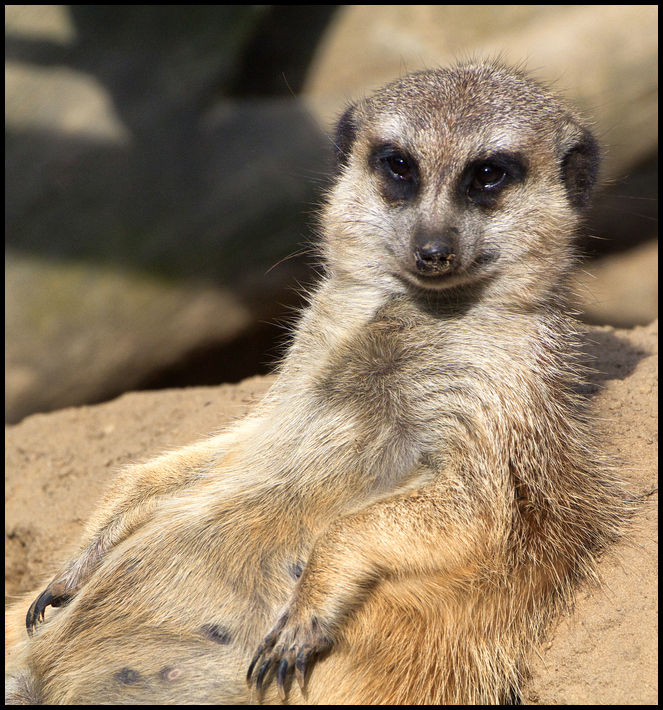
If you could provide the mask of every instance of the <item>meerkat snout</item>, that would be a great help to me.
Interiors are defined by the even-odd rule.
[[[422,233],[415,233],[413,252],[416,270],[423,276],[437,276],[450,273],[454,270],[457,264],[456,250],[459,230],[455,226],[438,235],[427,234],[425,229]]]
[[[419,286],[432,289],[442,289],[487,276],[491,266],[499,259],[500,249],[496,244],[478,243],[473,245],[464,243],[463,234],[460,227],[451,226],[440,232],[433,232],[423,228],[415,231],[411,249],[411,279]]]

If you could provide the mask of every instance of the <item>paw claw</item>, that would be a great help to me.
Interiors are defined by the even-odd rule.
[[[280,663],[278,668],[277,675],[277,686],[280,698],[284,702],[286,698],[286,693],[284,685],[288,673],[289,667],[289,663],[287,658],[283,658]]]
[[[26,628],[29,635],[33,634],[34,628],[37,624],[43,622],[45,615],[45,610],[48,606],[59,607],[65,604],[72,598],[73,594],[63,583],[57,582],[51,582],[47,587],[37,598],[31,605],[26,616]]]
[[[247,673],[246,679],[248,684],[252,683],[251,682],[251,678],[254,669],[258,661],[263,654],[266,648],[264,642],[259,648],[252,660],[249,666]]]
[[[307,664],[312,652],[311,648],[305,647],[300,650],[300,651],[297,657],[295,665],[295,676],[302,694],[305,694],[305,684]]]
[[[257,676],[256,681],[256,686],[259,696],[262,692],[262,684],[265,676],[269,669],[272,664],[272,658],[268,657],[263,664],[260,669]]]

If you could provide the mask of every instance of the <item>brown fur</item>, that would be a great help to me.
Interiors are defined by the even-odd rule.
[[[619,535],[629,510],[625,495],[599,458],[575,388],[581,380],[569,351],[575,332],[564,311],[574,234],[588,202],[599,164],[597,143],[575,113],[520,73],[490,63],[408,75],[348,109],[337,129],[338,173],[322,215],[322,249],[327,270],[301,320],[275,386],[252,414],[225,433],[121,473],[89,525],[79,552],[29,609],[27,634],[10,673],[9,700],[53,703],[242,703],[255,701],[332,704],[499,703],[517,699],[530,650],[582,580],[595,575],[598,554]]]

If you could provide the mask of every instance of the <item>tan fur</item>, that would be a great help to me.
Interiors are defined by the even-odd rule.
[[[598,145],[575,113],[519,72],[480,62],[407,76],[348,109],[337,127],[338,173],[321,216],[325,273],[300,321],[277,381],[257,410],[225,433],[121,473],[89,525],[80,550],[27,613],[32,636],[25,635],[10,671],[9,700],[54,703],[234,703],[279,701],[279,690],[289,703],[498,703],[517,699],[530,651],[581,580],[595,576],[597,556],[620,532],[629,510],[627,499],[599,459],[575,389],[581,380],[569,351],[575,332],[564,311],[574,235],[596,180]]]

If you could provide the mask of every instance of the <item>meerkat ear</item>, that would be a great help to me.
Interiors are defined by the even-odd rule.
[[[336,125],[334,140],[336,163],[339,169],[347,165],[357,134],[356,104],[349,106],[339,120]]]
[[[588,207],[592,191],[596,183],[599,171],[600,159],[600,151],[598,143],[592,134],[585,128],[578,126],[574,126],[574,138],[571,147],[567,149],[561,161],[562,177],[571,203],[576,209],[583,211]]]

